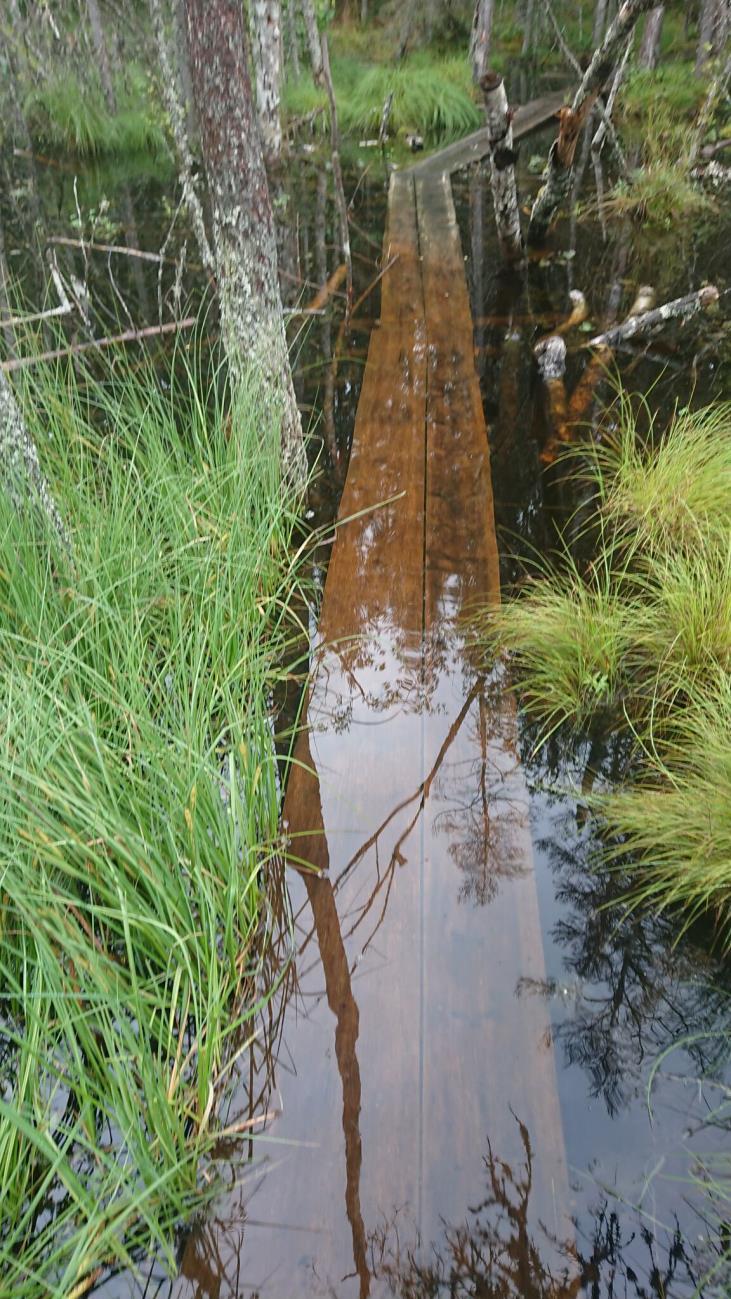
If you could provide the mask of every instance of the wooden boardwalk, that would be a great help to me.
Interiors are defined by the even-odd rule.
[[[472,321],[448,169],[429,161],[391,177],[384,258],[398,256],[383,282],[381,320],[372,333],[337,532],[324,592],[313,682],[284,807],[292,857],[316,866],[322,877],[292,874],[298,950],[298,1010],[289,1010],[272,1104],[281,1109],[256,1177],[240,1189],[217,1227],[217,1249],[240,1290],[222,1286],[216,1295],[255,1292],[280,1299],[427,1293],[425,1268],[448,1270],[476,1249],[492,1279],[491,1294],[576,1294],[561,1247],[570,1237],[568,1189],[552,1044],[545,1001],[525,993],[546,978],[525,789],[517,754],[514,707],[498,678],[485,678],[466,635],[465,619],[473,606],[500,599],[487,432],[473,356]],[[553,101],[525,121],[546,120]]]

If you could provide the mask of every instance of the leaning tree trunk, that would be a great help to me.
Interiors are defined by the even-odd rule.
[[[474,11],[470,45],[470,58],[474,83],[479,85],[481,80],[487,74],[494,15],[494,0],[476,0]]]
[[[281,156],[282,136],[280,109],[282,73],[281,62],[281,29],[282,17],[280,0],[251,0],[250,5],[252,45],[255,68],[259,127],[264,154],[268,163],[276,163]]]
[[[639,67],[649,70],[654,70],[659,60],[661,35],[665,11],[665,4],[659,4],[654,7],[647,16],[638,58]]]
[[[69,549],[70,543],[62,520],[40,465],[35,445],[26,427],[5,373],[0,369],[0,479],[16,509],[34,508],[51,525],[65,549]]]
[[[570,108],[562,108],[559,113],[560,126],[558,136],[551,146],[544,181],[532,207],[528,235],[529,244],[539,244],[543,242],[553,219],[569,194],[572,182],[574,157],[578,138],[638,18],[654,6],[652,0],[624,0],[602,43],[594,53]]]
[[[259,371],[267,409],[280,420],[282,456],[288,476],[302,482],[306,469],[302,429],[293,386],[279,288],[274,224],[245,53],[241,0],[186,0],[192,79],[211,206],[222,340],[234,381],[241,378],[252,365]]]

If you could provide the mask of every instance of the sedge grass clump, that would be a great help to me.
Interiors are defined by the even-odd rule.
[[[518,599],[485,623],[492,645],[511,653],[525,709],[540,720],[542,743],[562,721],[587,729],[598,724],[623,729],[634,741],[632,769],[639,782],[593,795],[590,801],[618,843],[623,862],[628,852],[636,864],[636,900],[685,908],[685,924],[707,911],[716,916],[724,946],[731,947],[731,590],[729,407],[721,406],[678,414],[663,438],[652,429],[643,441],[628,399],[622,396],[617,406],[618,432],[606,446],[585,449],[578,476],[595,488],[595,556],[583,573],[566,561],[526,587]]]
[[[647,743],[644,775],[639,786],[611,790],[596,799],[596,808],[624,854],[629,852],[638,863],[632,893],[635,903],[675,909],[681,914],[683,929],[710,912],[717,918],[720,937],[725,950],[731,948],[731,703],[731,675],[717,672],[712,683],[695,692],[691,703],[673,719],[672,725],[661,741]]]
[[[621,530],[635,535],[639,544],[655,553],[673,548],[695,548],[706,539],[727,537],[731,531],[731,405],[723,402],[699,411],[679,410],[665,433],[649,446],[639,438],[631,402],[622,398],[618,432],[595,447],[593,454],[594,477],[601,491],[603,510]]]
[[[117,107],[114,113],[107,107],[99,80],[94,77],[83,85],[72,72],[53,76],[27,96],[25,109],[32,135],[46,146],[71,152],[81,157],[111,155],[159,154],[165,151],[166,143],[161,112],[151,92],[149,81],[139,69],[130,68],[124,85],[118,86],[116,91]]]
[[[437,58],[421,50],[397,64],[365,63],[352,57],[334,58],[331,66],[341,128],[349,134],[373,136],[377,135],[385,101],[392,94],[389,128],[392,134],[416,132],[435,142],[451,139],[475,129],[481,124],[481,112],[474,98],[467,59],[446,56]],[[323,109],[319,119],[323,128],[327,128],[326,96],[312,84],[311,78],[304,76],[286,85],[283,100],[287,116],[294,118],[303,117],[319,108]]]
[[[522,703],[527,713],[540,719],[543,739],[565,721],[579,726],[599,709],[611,707],[622,690],[626,660],[633,641],[636,613],[631,601],[613,590],[606,568],[601,579],[595,573],[588,583],[568,560],[566,572],[533,580],[522,590],[521,597],[485,614],[477,631],[486,644],[509,651],[521,686]]]
[[[270,701],[293,625],[289,610],[296,579],[290,560],[295,513],[281,479],[278,430],[259,402],[253,381],[229,403],[185,380],[164,392],[152,370],[138,374],[110,371],[102,381],[62,375],[27,392],[26,414],[72,543],[67,553],[0,495],[0,1178],[0,1293],[28,1299],[86,1293],[96,1279],[154,1248],[174,1267],[173,1228],[202,1202],[205,1168],[221,1130],[221,1104],[262,999],[256,943],[268,864],[278,858],[279,788]]]

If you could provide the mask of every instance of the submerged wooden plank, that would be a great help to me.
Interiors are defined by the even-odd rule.
[[[456,728],[440,778],[429,788],[425,810],[423,962],[425,973],[423,1038],[425,1043],[424,1114],[430,1116],[425,1139],[424,1226],[430,1233],[461,1198],[466,1210],[462,1230],[491,1240],[496,1277],[503,1266],[515,1267],[515,1282],[526,1286],[533,1258],[559,1271],[562,1263],[551,1236],[565,1241],[569,1234],[567,1177],[549,1019],[544,1005],[534,998],[516,1000],[518,990],[546,979],[528,817],[528,800],[517,755],[515,714],[500,680],[487,681],[470,647],[466,621],[473,606],[499,600],[499,573],[486,427],[473,354],[473,330],[460,240],[448,176],[417,177],[417,212],[422,259],[427,341],[427,443],[425,557],[425,650],[428,678],[436,683],[425,719],[425,764],[428,769],[450,729]],[[438,1174],[451,1152],[452,1166],[449,1207]],[[467,1208],[482,1203],[482,1213],[470,1217]],[[448,1075],[441,1064],[446,1057],[455,1063]],[[500,1160],[511,1173],[496,1177]],[[459,1123],[454,1120],[455,1096],[459,1097]],[[511,1213],[520,1201],[521,1217]]]
[[[485,1293],[563,1293],[545,1278],[557,1261],[539,1226],[564,1237],[565,1169],[550,1036],[543,1002],[519,997],[521,987],[544,976],[526,795],[516,751],[513,706],[498,680],[486,680],[465,636],[464,619],[474,604],[500,598],[488,442],[473,356],[472,327],[462,256],[448,178],[425,172],[392,176],[383,257],[395,260],[383,281],[381,321],[372,334],[337,532],[326,580],[305,726],[298,740],[284,808],[291,862],[305,858],[321,876],[293,875],[297,982],[271,1082],[275,1145],[261,1144],[260,1164],[220,1211],[209,1248],[200,1232],[186,1251],[183,1271],[200,1280],[214,1253],[221,1299],[251,1291],[277,1299],[308,1299],[316,1293],[358,1299],[422,1293],[437,1281],[445,1291],[462,1246],[486,1249]]]

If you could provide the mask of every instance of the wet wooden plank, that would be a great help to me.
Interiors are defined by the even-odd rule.
[[[488,156],[489,150],[486,128],[480,129],[402,170],[416,177],[421,176],[450,174]],[[564,102],[564,92],[556,92],[517,107],[513,121],[513,140],[526,136],[550,122]]]
[[[465,623],[472,606],[499,600],[499,570],[490,474],[488,437],[473,355],[473,329],[461,246],[448,176],[418,175],[416,187],[427,335],[427,444],[425,554],[425,629],[426,679],[436,682],[425,720],[425,765],[428,769],[451,727],[456,729],[439,779],[429,789],[425,810],[423,962],[425,981],[423,1021],[425,1145],[424,1226],[427,1234],[459,1204],[474,1205],[493,1193],[490,1159],[504,1161],[511,1169],[502,1203],[499,1195],[471,1229],[493,1233],[495,1246],[509,1231],[513,1257],[527,1267],[532,1246],[553,1265],[558,1261],[543,1227],[567,1237],[568,1186],[554,1062],[546,1008],[534,999],[517,999],[515,990],[546,978],[531,845],[527,796],[516,751],[517,728],[511,702],[500,681],[486,681],[469,644]],[[452,1157],[452,1177],[448,1204],[438,1170]],[[511,1200],[523,1203],[519,1229],[510,1211]],[[533,1180],[528,1188],[524,1172],[530,1154]],[[448,1074],[442,1065],[445,1058],[453,1062]]]

